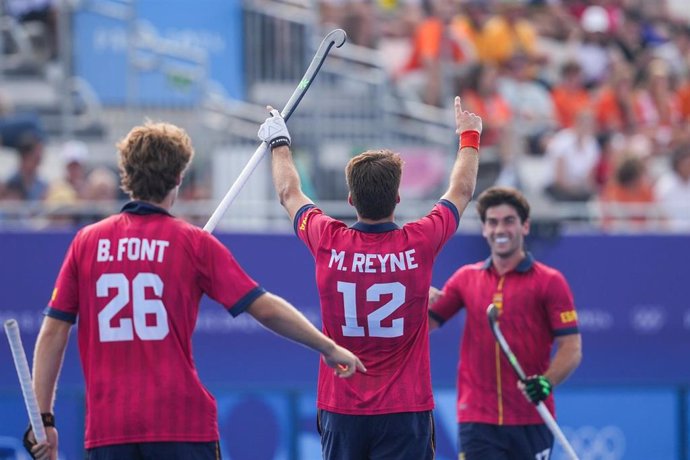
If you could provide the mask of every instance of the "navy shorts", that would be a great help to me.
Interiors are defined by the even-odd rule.
[[[88,460],[121,460],[125,459],[130,460],[221,460],[219,444],[216,440],[215,442],[149,442],[141,443],[119,444],[87,449],[85,459]]]
[[[513,426],[478,423],[460,423],[459,428],[459,441],[460,451],[459,460],[549,460],[553,446],[554,438],[547,426],[543,424]]]
[[[435,454],[435,432],[432,411],[399,413],[376,415],[348,415],[319,410],[317,416],[318,430],[321,436],[322,453],[324,460],[432,460]]]

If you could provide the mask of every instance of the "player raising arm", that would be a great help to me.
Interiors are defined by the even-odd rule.
[[[283,299],[265,291],[244,272],[229,250],[210,234],[169,214],[185,171],[194,153],[189,137],[182,129],[166,123],[148,123],[134,128],[118,145],[122,187],[132,199],[118,214],[80,230],[72,241],[62,266],[37,341],[34,359],[34,387],[48,433],[48,444],[36,445],[30,430],[25,437],[25,445],[37,459],[57,458],[57,436],[52,415],[56,386],[71,326],[78,321],[78,340],[86,387],[85,449],[87,459],[217,459],[219,451],[216,402],[197,376],[191,351],[191,338],[196,322],[201,297],[205,294],[222,304],[233,317],[246,311],[269,329],[319,352],[336,377],[351,377],[357,369],[366,370],[355,356],[316,329],[303,315]]]
[[[481,118],[462,110],[460,99],[455,98],[455,117],[460,143],[447,191],[426,217],[400,227],[394,222],[394,210],[400,199],[399,189],[403,163],[399,155],[389,150],[369,150],[352,158],[345,169],[349,192],[348,201],[356,210],[357,222],[351,227],[324,214],[301,190],[300,180],[289,149],[291,138],[284,121],[270,106],[271,115],[260,128],[259,137],[271,147],[274,184],[281,202],[294,224],[295,231],[315,258],[317,287],[319,292],[324,333],[359,356],[367,367],[367,374],[359,373],[347,380],[337,379],[321,364],[319,371],[317,406],[323,458],[331,459],[395,458],[399,460],[424,460],[434,458],[433,401],[430,372],[427,306],[433,261],[443,246],[455,233],[462,213],[471,199],[476,182]]]

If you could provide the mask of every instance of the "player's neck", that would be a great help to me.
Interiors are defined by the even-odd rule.
[[[176,193],[170,192],[162,201],[144,200],[138,200],[140,201],[148,203],[163,209],[169,213],[173,205],[176,197]]]
[[[394,216],[392,215],[388,216],[388,217],[376,220],[365,218],[358,215],[357,217],[357,221],[365,224],[372,225],[385,223],[394,222]]]
[[[492,254],[492,263],[495,269],[499,275],[503,275],[515,269],[519,264],[526,256],[524,249],[522,250],[516,251],[512,254],[506,257],[501,257],[495,254]]]

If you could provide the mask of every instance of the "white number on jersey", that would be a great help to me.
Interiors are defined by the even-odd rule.
[[[133,314],[133,319],[127,318],[120,318],[118,326],[112,326],[111,322],[115,315],[130,302],[130,283],[126,276],[121,273],[101,274],[96,284],[97,297],[108,297],[109,289],[116,289],[116,294],[98,315],[99,337],[101,342],[132,341],[135,333],[142,340],[161,340],[167,336],[169,331],[167,312],[163,303],[160,299],[163,292],[163,283],[159,276],[153,273],[139,273],[132,281],[131,286]],[[145,292],[147,287],[152,288],[158,299],[146,299]],[[147,314],[156,316],[152,325],[147,325]]]
[[[368,329],[370,337],[379,337],[390,338],[402,336],[404,327],[404,318],[393,319],[391,326],[383,326],[382,323],[384,319],[390,316],[404,303],[406,289],[404,285],[398,282],[392,283],[377,283],[369,287],[366,292],[366,300],[370,302],[379,301],[382,295],[392,294],[391,300],[368,315],[367,320]],[[345,324],[342,328],[343,335],[350,337],[365,337],[364,327],[357,324],[356,287],[355,283],[343,282],[337,282],[337,291],[343,294],[345,320]]]

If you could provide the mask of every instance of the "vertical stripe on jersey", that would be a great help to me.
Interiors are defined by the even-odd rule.
[[[500,353],[500,348],[498,343],[496,343],[495,346],[496,375],[497,391],[497,401],[498,421],[498,425],[503,425],[503,411],[502,388],[502,378],[501,374]]]

